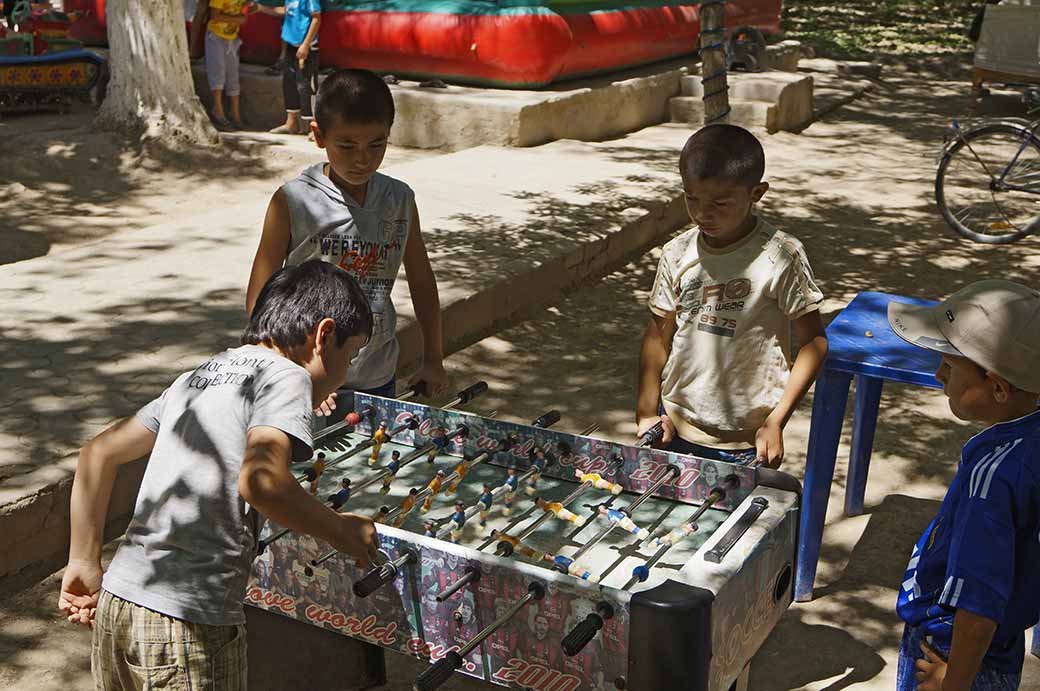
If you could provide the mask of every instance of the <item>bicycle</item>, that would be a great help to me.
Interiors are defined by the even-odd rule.
[[[940,154],[935,183],[935,198],[942,216],[951,227],[961,235],[974,241],[989,244],[1008,244],[1040,230],[1040,121],[1015,118],[990,119],[963,129],[956,120]],[[1040,103],[1040,89],[1028,89],[1023,99],[1034,113]]]

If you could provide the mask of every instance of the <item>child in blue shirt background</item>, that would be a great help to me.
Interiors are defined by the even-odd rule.
[[[999,279],[970,284],[933,308],[891,302],[887,316],[894,331],[908,342],[940,353],[943,360],[935,377],[942,383],[953,415],[963,420],[983,422],[990,426],[970,439],[963,449],[957,472],[935,518],[915,545],[898,597],[897,611],[906,624],[900,649],[897,691],[1018,689],[1024,658],[1025,632],[1037,622],[1040,609],[1040,377],[1040,291]]]
[[[313,119],[312,101],[318,68],[318,33],[320,28],[322,11],[320,0],[285,0],[284,6],[277,7],[258,5],[259,11],[266,14],[283,17],[281,36],[285,55],[283,70],[283,95],[286,111],[286,122],[270,131],[279,134],[307,134],[310,130],[310,123]]]

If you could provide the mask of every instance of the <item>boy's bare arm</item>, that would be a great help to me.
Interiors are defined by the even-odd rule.
[[[288,254],[291,228],[288,206],[284,194],[279,190],[273,195],[266,213],[260,242],[254,258],[247,288],[246,304],[247,318],[251,315],[260,291],[273,274],[282,267]]]
[[[284,5],[276,6],[272,6],[256,3],[257,11],[264,14],[281,17],[285,15],[285,9]]]
[[[374,559],[378,546],[375,526],[371,520],[351,514],[339,514],[321,503],[307,492],[293,476],[289,469],[292,442],[287,434],[275,428],[262,426],[251,428],[247,434],[247,445],[238,481],[239,492],[243,499],[271,520],[285,528],[310,535],[329,543],[332,547],[355,558],[363,569]]]
[[[413,217],[403,261],[414,311],[423,337],[423,362],[421,371],[415,376],[414,381],[426,381],[432,396],[442,395],[448,388],[448,378],[443,366],[443,343],[442,318],[437,284],[422,234],[417,210],[413,208]]]
[[[119,466],[148,455],[154,446],[156,435],[134,418],[126,418],[116,423],[97,436],[81,450],[72,488],[70,507],[70,523],[71,533],[69,559],[61,586],[58,606],[73,622],[91,625],[101,585],[101,555],[104,531],[111,494]]]
[[[321,25],[321,13],[316,13],[311,15],[311,21],[303,43],[298,47],[296,55],[298,61],[302,63],[307,59],[313,42],[317,36]]]
[[[640,435],[660,420],[665,422],[665,432],[662,442],[666,444],[674,438],[674,429],[666,417],[659,414],[661,394],[661,377],[669,355],[671,343],[676,329],[675,313],[662,317],[652,313],[644,333],[640,354],[639,372],[636,413],[637,421],[637,435]]]
[[[81,450],[71,493],[71,526],[70,559],[87,559],[99,562],[103,543],[103,531],[107,516],[109,501],[119,466],[148,455],[154,445],[157,435],[133,417],[121,420],[99,434]]]
[[[800,345],[790,376],[779,403],[756,433],[756,449],[759,462],[765,462],[771,467],[778,467],[782,461],[784,452],[782,433],[793,412],[813,382],[827,354],[828,344],[819,311],[814,310],[794,320],[793,324],[796,337]]]
[[[997,622],[963,609],[958,609],[954,617],[952,645],[948,661],[944,661],[929,647],[922,643],[922,650],[926,658],[916,661],[918,687],[919,691],[969,691],[979,670],[997,627]]]

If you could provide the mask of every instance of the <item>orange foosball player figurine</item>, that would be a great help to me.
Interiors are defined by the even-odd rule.
[[[586,473],[576,469],[574,474],[582,483],[589,482],[596,488],[608,491],[615,495],[619,495],[623,490],[622,486],[606,479],[597,473]]]
[[[381,422],[379,426],[375,431],[371,437],[373,444],[369,460],[369,465],[374,466],[378,460],[382,446],[386,442],[388,437],[385,422]]]
[[[319,452],[316,456],[316,458],[312,465],[304,471],[304,478],[309,481],[309,491],[311,495],[316,495],[319,487],[321,477],[326,468],[325,453]]]
[[[578,523],[579,516],[569,510],[560,502],[547,502],[539,497],[536,500],[536,505],[544,511],[553,513],[556,518],[574,523]]]
[[[456,466],[454,472],[457,476],[444,491],[448,495],[454,494],[460,484],[463,480],[470,469],[472,464],[472,458],[464,457],[461,463]]]
[[[421,510],[424,513],[428,512],[432,506],[434,497],[440,492],[446,475],[443,470],[438,470],[435,476],[429,483],[427,488],[430,492],[426,498],[422,505]]]

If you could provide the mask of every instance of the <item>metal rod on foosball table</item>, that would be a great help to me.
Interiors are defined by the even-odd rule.
[[[380,510],[379,522],[385,523],[393,519],[398,519],[392,524],[398,528],[417,503],[424,500],[430,500],[439,493],[444,485],[448,484],[448,492],[452,493],[456,489],[457,485],[472,468],[485,462],[491,458],[492,452],[486,451],[469,461],[463,460],[451,474],[439,479],[435,478],[430,480],[429,484],[421,491],[411,493],[399,506],[391,510]],[[560,411],[552,410],[543,414],[534,420],[531,425],[537,427],[546,427],[556,423],[560,418]],[[516,441],[513,437],[508,437],[499,440],[496,452],[508,450]],[[426,506],[424,511],[430,507]]]
[[[532,515],[538,507],[536,504],[528,508],[520,515],[508,523],[502,531],[507,533]],[[517,479],[517,486],[523,483],[532,476],[536,469],[532,467]],[[475,549],[481,551],[497,541],[494,537],[490,537]],[[584,436],[598,429],[600,425],[593,423],[580,433],[579,436]],[[497,499],[506,489],[507,485],[501,485],[493,490],[493,497]]]
[[[516,537],[522,541],[532,534],[554,514],[551,510],[543,509],[543,513]],[[558,503],[566,506],[592,488],[595,484],[591,481],[585,481]],[[616,456],[611,465],[607,467],[607,472],[611,474],[621,467],[625,461],[620,456]],[[496,547],[496,553],[504,557],[506,549],[503,541],[499,541]]]
[[[459,577],[453,584],[443,591],[436,595],[435,600],[439,603],[444,602],[466,586],[479,581],[482,575],[480,567],[470,566],[466,570],[463,576]]]
[[[637,583],[647,580],[651,569],[656,565],[669,549],[697,531],[700,518],[717,503],[724,500],[728,492],[739,487],[740,480],[734,473],[724,478],[723,483],[713,488],[704,502],[682,525],[667,534],[656,539],[656,543],[659,548],[645,563],[634,568],[632,578],[624,585],[623,590],[628,590]]]
[[[613,522],[609,522],[602,530],[577,550],[573,556],[557,555],[554,567],[558,571],[575,575],[574,571],[580,571],[576,568],[578,560],[605,538],[617,525]],[[662,486],[668,481],[678,476],[681,471],[679,467],[673,464],[669,464],[660,478],[652,484],[647,489],[620,511],[629,516],[640,505],[648,499]],[[590,574],[581,571],[580,576],[587,580]]]
[[[560,412],[556,410],[551,410],[537,418],[530,425],[534,427],[548,428],[555,424],[560,420]],[[482,509],[479,499],[477,503],[465,509],[464,513],[464,517],[467,521]],[[504,484],[491,490],[491,499],[492,503],[507,490],[507,485]],[[439,529],[435,536],[438,539],[443,539],[451,533],[452,528],[448,525]],[[531,469],[517,480],[517,487],[535,472],[535,469]]]
[[[398,471],[418,458],[440,448],[435,444],[431,443],[424,447],[417,449],[401,459]],[[389,469],[383,469],[382,471],[368,478],[352,488],[352,495],[376,482],[381,480],[389,474]],[[468,435],[469,430],[467,425],[459,425],[456,429],[445,435],[445,439],[452,439],[456,437]],[[312,566],[318,566],[338,554],[334,549],[315,560],[310,561]]]
[[[508,608],[501,616],[478,633],[457,651],[449,651],[445,656],[429,667],[417,678],[413,687],[413,691],[433,691],[442,685],[463,663],[466,656],[492,634],[504,625],[522,608],[533,600],[542,600],[545,595],[545,587],[537,582],[533,582],[529,585],[527,594]]]

